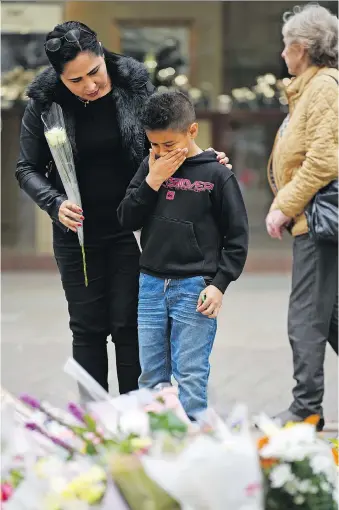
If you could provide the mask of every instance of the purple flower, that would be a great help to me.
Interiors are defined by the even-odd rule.
[[[58,438],[54,436],[49,436],[50,440],[55,444],[67,450],[72,453],[74,452],[73,448],[70,446],[65,442]]]
[[[73,403],[69,403],[68,408],[69,412],[78,420],[81,422],[85,423],[84,417],[85,413],[80,407]]]
[[[69,453],[73,454],[75,450],[65,442],[58,438],[54,436],[51,436],[35,423],[33,422],[29,422],[25,424],[25,427],[29,430],[33,431],[38,432],[50,440],[55,444],[63,448],[69,452]]]
[[[27,394],[25,394],[20,397],[20,398],[22,402],[23,402],[34,409],[40,409],[41,407],[40,402],[36,399],[32,397]]]
[[[42,430],[36,423],[32,422],[29,422],[25,424],[25,426],[28,430],[41,432],[42,434]]]

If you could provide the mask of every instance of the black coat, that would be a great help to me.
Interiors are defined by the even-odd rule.
[[[77,152],[75,140],[74,97],[63,84],[51,66],[40,74],[32,83],[28,89],[27,95],[30,99],[25,111],[22,122],[20,141],[20,153],[15,174],[20,186],[34,201],[39,207],[47,212],[53,220],[64,230],[67,230],[58,220],[58,213],[61,203],[67,198],[44,135],[44,129],[41,115],[49,110],[53,102],[60,104],[63,110],[66,128],[72,148],[76,165],[77,157]],[[149,81],[148,74],[144,66],[132,58],[114,54],[105,50],[106,66],[112,82],[112,95],[116,104],[117,120],[121,136],[122,150],[127,162],[126,170],[132,178],[146,154],[147,143],[144,131],[140,122],[140,116],[144,102],[154,89],[153,85]]]

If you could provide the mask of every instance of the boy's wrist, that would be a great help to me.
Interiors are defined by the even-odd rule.
[[[150,174],[148,174],[146,178],[146,181],[149,186],[155,191],[159,191],[160,188],[162,184],[161,180],[158,179],[160,178],[156,178]]]
[[[220,271],[218,271],[216,275],[210,284],[220,290],[220,291],[223,295],[225,292],[232,280],[226,275],[225,275]]]

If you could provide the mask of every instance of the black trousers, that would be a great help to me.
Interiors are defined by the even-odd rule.
[[[107,339],[110,335],[115,346],[116,360],[116,367],[120,393],[126,393],[137,389],[140,372],[137,327],[137,313],[139,262],[140,252],[133,234],[123,233],[104,241],[86,243],[85,249],[89,285],[85,287],[82,258],[77,236],[70,232],[66,234],[56,231],[58,227],[54,227],[54,236],[53,241],[55,258],[59,269],[68,305],[70,320],[70,326],[73,336],[73,358],[104,388],[108,391],[108,370]]]
[[[293,251],[292,293],[290,297],[288,323],[289,337],[293,353],[294,375],[296,385],[293,391],[294,400],[290,408],[292,412],[304,418],[312,414],[323,414],[322,405],[324,390],[324,361],[326,347],[328,343],[338,355],[338,247],[334,245],[316,245],[308,235],[295,237]]]

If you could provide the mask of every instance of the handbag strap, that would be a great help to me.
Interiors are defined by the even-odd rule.
[[[338,86],[338,80],[333,76],[329,74],[326,74],[326,76],[328,76],[335,80],[335,81],[337,84]]]

